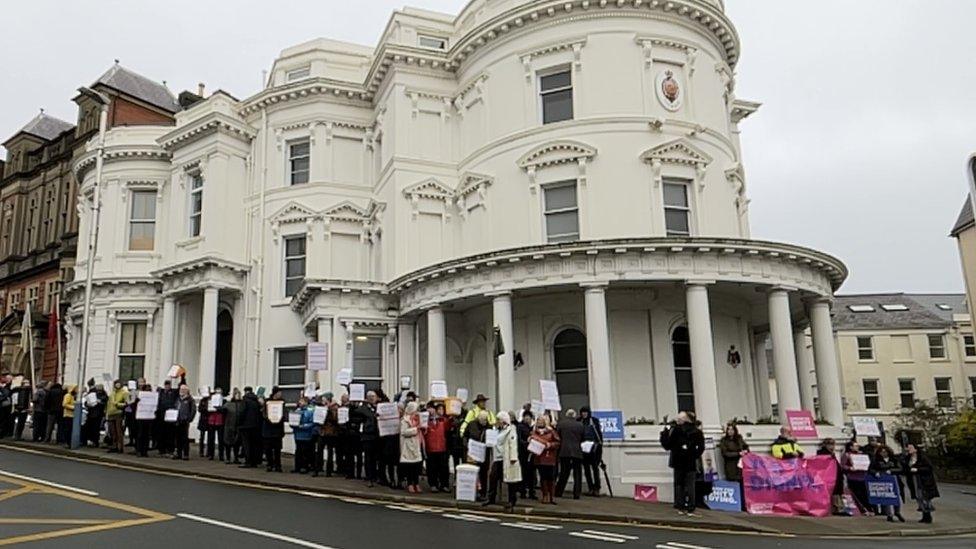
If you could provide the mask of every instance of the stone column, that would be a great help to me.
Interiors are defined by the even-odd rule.
[[[417,389],[418,381],[415,365],[415,325],[408,323],[402,323],[397,325],[397,339],[398,367],[396,384],[399,386],[399,376],[411,375],[412,389]]]
[[[162,318],[161,349],[158,369],[156,378],[150,380],[151,383],[157,383],[161,381],[173,364],[176,318],[176,305],[174,297],[170,296],[163,299]]]
[[[512,308],[511,293],[506,293],[492,295],[493,323],[494,327],[499,329],[500,334],[505,352],[497,357],[498,371],[498,410],[516,410],[515,395],[514,350]]]
[[[780,419],[785,421],[785,410],[796,410],[801,408],[801,404],[795,354],[788,291],[782,288],[773,288],[768,295],[770,335],[772,340],[774,368],[777,388],[778,406]]]
[[[696,412],[699,421],[707,428],[718,428],[721,424],[715,367],[715,357],[707,285],[703,283],[689,282],[686,291],[686,314],[688,327]]]
[[[799,388],[802,409],[815,413],[814,394],[814,388],[815,380],[812,370],[813,366],[812,361],[812,357],[807,348],[807,337],[804,329],[796,329],[793,334],[797,364]]]
[[[769,391],[769,381],[770,377],[766,349],[766,345],[768,338],[768,333],[755,336],[754,352],[756,368],[757,389],[758,401],[758,413],[760,417],[771,415],[771,401]]]
[[[834,337],[830,315],[830,302],[825,298],[821,298],[810,304],[810,312],[816,373],[821,413],[823,418],[835,426],[842,426],[844,422],[844,415],[842,399],[840,374],[837,362]]]
[[[207,386],[212,388],[214,383],[218,307],[219,289],[214,287],[208,287],[204,289],[201,327],[200,356],[198,366],[199,372],[197,378],[199,387]]]
[[[428,341],[428,385],[431,381],[438,380],[446,380],[446,332],[444,315],[443,311],[439,305],[430,308],[427,312],[427,317],[428,327],[427,331]]]
[[[587,351],[588,358],[590,405],[594,410],[613,410],[613,392],[609,345],[609,333],[606,302],[606,285],[584,285],[584,305]]]

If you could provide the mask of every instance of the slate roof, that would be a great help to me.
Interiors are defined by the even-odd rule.
[[[974,224],[974,216],[968,195],[967,196],[956,222],[950,233],[951,236],[955,236],[962,231]]]
[[[42,139],[46,141],[50,141],[56,138],[63,132],[73,129],[74,125],[70,123],[54,117],[42,112],[41,112],[31,120],[7,141],[8,142],[21,133],[26,133]]]
[[[104,85],[141,100],[172,113],[179,111],[180,107],[175,96],[165,85],[158,83],[121,66],[117,62],[92,85]]]
[[[968,314],[965,294],[922,294],[889,293],[885,294],[835,295],[834,310],[834,327],[838,330],[883,330],[906,329],[943,329],[951,326],[953,314]],[[852,312],[849,307],[855,305],[870,305],[875,309],[871,312]],[[885,311],[881,305],[897,305],[906,305],[908,311]],[[952,310],[944,310],[937,305],[948,305]]]

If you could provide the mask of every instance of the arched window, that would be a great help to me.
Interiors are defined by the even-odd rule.
[[[589,391],[586,340],[585,335],[579,330],[572,328],[567,328],[558,333],[553,342],[554,371],[563,410],[572,408],[577,410],[582,406],[589,404]]]
[[[677,405],[677,411],[695,411],[694,390],[690,349],[689,333],[687,326],[678,326],[672,334],[671,341],[673,363],[675,374]]]

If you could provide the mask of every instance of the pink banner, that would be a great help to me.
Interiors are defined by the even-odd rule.
[[[753,453],[749,453],[742,457],[744,490],[747,512],[754,514],[801,515],[821,517],[831,515],[831,496],[836,482],[837,464],[832,456],[778,460],[774,458]]]

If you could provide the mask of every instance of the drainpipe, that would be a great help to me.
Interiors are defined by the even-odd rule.
[[[258,272],[257,281],[255,318],[255,346],[254,350],[255,360],[255,385],[259,385],[258,375],[262,349],[261,325],[264,296],[264,263],[266,240],[266,202],[267,170],[267,148],[268,122],[266,109],[262,109],[262,127],[260,156],[261,160],[261,184],[259,196],[259,254],[255,264]]]

